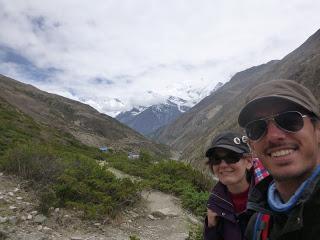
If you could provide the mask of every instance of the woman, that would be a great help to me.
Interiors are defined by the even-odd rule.
[[[233,132],[226,132],[219,135],[213,139],[211,147],[207,150],[206,155],[208,159],[207,163],[213,173],[219,180],[212,191],[208,201],[207,216],[205,221],[204,240],[243,240],[244,236],[245,228],[252,213],[246,212],[246,206],[251,179],[252,171],[252,160],[250,154],[250,150],[246,142],[246,137]]]

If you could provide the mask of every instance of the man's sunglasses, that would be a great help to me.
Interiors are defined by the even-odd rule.
[[[291,133],[297,132],[302,129],[304,125],[304,121],[303,118],[308,116],[296,111],[288,111],[282,113],[265,118],[255,120],[251,122],[246,125],[245,130],[247,137],[252,140],[256,141],[260,139],[266,134],[268,126],[268,122],[269,120],[273,120],[278,128],[287,132],[293,132]]]
[[[213,155],[209,157],[209,162],[213,165],[219,165],[222,161],[223,160],[228,164],[233,164],[238,162],[244,156],[243,154],[233,153],[228,153],[227,155],[223,156],[219,156]]]

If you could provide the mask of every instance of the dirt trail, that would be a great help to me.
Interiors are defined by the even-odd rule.
[[[143,192],[141,201],[137,206],[130,210],[124,211],[122,215],[112,220],[107,220],[102,222],[82,221],[78,218],[76,213],[65,209],[54,209],[47,218],[36,212],[37,199],[34,192],[28,188],[26,183],[13,177],[4,175],[0,172],[0,239],[31,240],[54,240],[58,239],[65,240],[102,240],[106,239],[115,240],[128,240],[130,236],[136,236],[143,240],[184,240],[188,236],[189,224],[195,223],[196,219],[184,211],[181,207],[180,201],[173,196],[156,191]],[[117,170],[117,176],[128,176]]]

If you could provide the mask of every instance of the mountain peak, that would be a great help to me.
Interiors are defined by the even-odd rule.
[[[129,111],[123,112],[117,115],[116,119],[134,129],[144,135],[148,135],[155,131],[159,128],[172,122],[183,113],[190,109],[187,101],[181,98],[173,96],[169,96],[165,102],[153,105],[146,107],[143,106],[135,107]]]

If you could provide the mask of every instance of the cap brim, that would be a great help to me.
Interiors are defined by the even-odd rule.
[[[272,96],[261,97],[253,100],[246,104],[246,105],[241,111],[239,114],[238,121],[239,125],[244,128],[250,121],[254,120],[254,116],[253,112],[257,110],[255,109],[258,109],[258,105],[268,100],[275,100],[286,101],[295,104],[304,108],[308,111],[308,107],[304,106],[306,105],[302,103],[301,102],[296,100],[289,97],[274,95],[270,95]]]
[[[234,146],[226,145],[216,145],[215,147],[211,148],[210,148],[207,150],[205,155],[207,156],[205,157],[208,157],[210,156],[214,153],[215,149],[220,148],[227,149],[235,152],[240,154],[245,153],[247,152],[243,150],[235,147]]]

